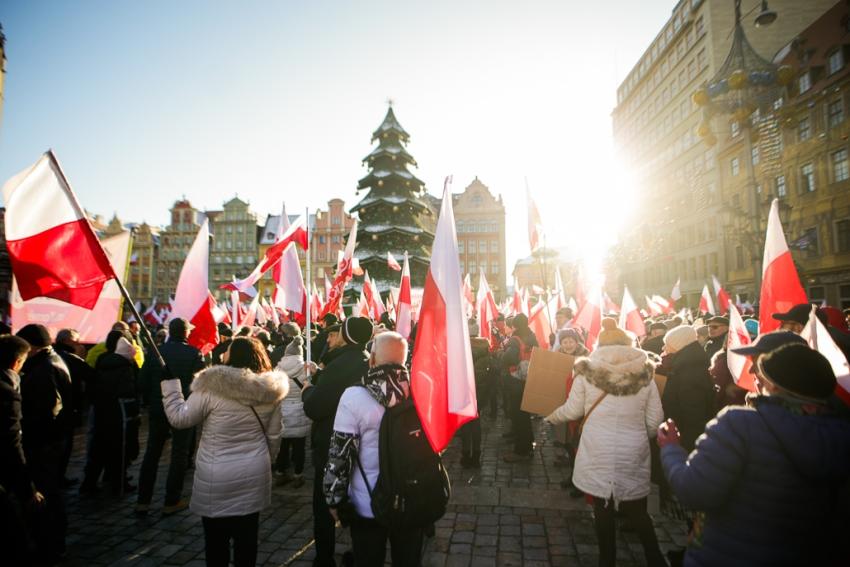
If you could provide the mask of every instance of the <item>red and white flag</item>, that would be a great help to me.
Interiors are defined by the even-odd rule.
[[[786,312],[795,305],[807,303],[807,296],[802,286],[782,229],[778,208],[778,200],[774,198],[769,212],[763,262],[763,270],[759,309],[760,333],[766,333],[778,329],[782,322],[772,318],[773,314]]]
[[[387,254],[388,267],[395,271],[401,271],[402,269],[401,265],[397,262],[392,253],[388,251]]]
[[[426,435],[433,449],[439,452],[447,446],[458,428],[478,416],[474,374],[467,321],[464,317],[462,283],[452,202],[447,179],[433,244],[431,261],[426,278],[411,369],[411,382],[413,398]]]
[[[397,310],[396,331],[406,339],[408,339],[412,328],[412,311],[411,288],[409,261],[407,253],[405,253],[404,264],[402,272],[397,304]]]
[[[652,301],[665,313],[673,313],[673,307],[667,299],[665,299],[659,295],[655,294],[651,296]]]
[[[241,322],[241,326],[246,326],[251,327],[257,324],[259,308],[259,294],[257,294],[252,300],[248,306],[247,311],[244,315]]]
[[[573,326],[582,327],[587,333],[587,338],[584,345],[591,350],[595,347],[596,340],[601,330],[602,311],[601,307],[602,301],[602,296],[601,287],[595,286],[586,296],[586,300],[584,304],[579,310],[574,319]]]
[[[707,285],[705,284],[700,299],[699,306],[699,310],[701,313],[714,315],[716,313],[712,297]]]
[[[552,334],[552,326],[550,321],[546,302],[539,297],[537,302],[530,310],[530,315],[528,319],[529,328],[534,334],[537,340],[539,346],[545,350],[549,348],[550,335]]]
[[[578,309],[573,312],[576,312],[581,309],[582,309],[587,299],[586,296],[588,290],[588,286],[584,275],[584,271],[582,265],[579,265],[576,273],[575,290],[575,298]]]
[[[719,313],[721,314],[726,313],[732,300],[729,295],[723,288],[718,278],[714,275],[712,275],[713,286],[715,294],[717,298]]]
[[[275,286],[272,298],[272,305],[284,311],[292,311],[305,317],[307,310],[307,293],[297,252],[294,246],[288,245],[282,253],[281,260],[273,265],[272,272]],[[284,239],[291,226],[283,204],[275,246]],[[309,241],[305,240],[305,249],[309,248]]]
[[[47,151],[36,163],[9,179],[2,188],[5,207],[5,237],[12,269],[21,298],[25,301],[37,297],[47,297],[89,309],[94,308],[106,282],[116,277],[109,260],[91,227],[52,151]]]
[[[498,312],[494,297],[485,276],[484,269],[480,269],[479,284],[476,300],[477,300],[476,310],[479,326],[479,336],[485,338],[489,341],[492,341],[491,325],[497,316]]]
[[[605,309],[605,314],[617,314],[621,312],[621,307],[614,302],[606,292],[604,292],[603,297]]]
[[[369,276],[367,269],[364,274],[363,292],[365,296],[366,301],[370,318],[376,321],[380,319],[381,315],[386,311],[381,297],[376,285],[374,283]]]
[[[222,308],[219,304],[216,303],[210,292],[210,296],[213,300],[214,305],[212,309],[213,318],[216,323],[217,324],[225,322],[225,323],[229,322],[229,318],[227,310]]]
[[[464,304],[464,313],[467,319],[471,318],[475,310],[475,297],[471,283],[471,276],[468,272],[463,279],[463,288],[462,288]]]
[[[241,325],[242,316],[242,312],[240,304],[240,295],[238,290],[231,290],[231,320],[232,330],[235,334],[239,329]]]
[[[528,229],[530,249],[533,254],[540,246],[543,235],[543,223],[537,207],[532,197],[528,188],[526,188],[528,211]]]
[[[311,304],[310,313],[312,322],[317,322],[319,319],[323,308],[323,304],[321,299],[318,294],[317,290],[313,289],[311,296]]]
[[[562,308],[567,306],[567,302],[563,282],[561,276],[560,269],[556,265],[555,272],[555,276],[554,293],[556,297],[556,310],[560,310]]]
[[[523,304],[522,293],[520,287],[519,287],[517,278],[514,275],[513,284],[513,294],[510,313],[512,317],[523,312],[522,302]]]
[[[169,320],[180,317],[188,320],[194,327],[188,338],[188,343],[207,355],[218,342],[217,325],[213,310],[216,304],[209,291],[208,269],[209,265],[209,220],[204,220],[182,267],[178,281],[172,310],[169,316]]]
[[[357,221],[353,220],[352,226],[342,257],[338,262],[337,271],[333,283],[328,291],[325,304],[322,310],[321,317],[329,313],[336,314],[340,307],[345,286],[353,275],[353,256],[357,235]]]
[[[736,354],[732,349],[744,347],[752,342],[741,315],[735,306],[730,304],[729,309],[729,329],[726,344],[726,363],[736,385],[751,392],[757,391],[751,371],[752,363],[751,359],[745,355]]]
[[[676,282],[671,291],[670,298],[670,304],[672,309],[675,310],[676,303],[682,298],[681,287],[681,278],[678,278]]]
[[[836,344],[829,333],[828,329],[819,320],[816,315],[817,307],[813,306],[808,321],[801,334],[811,348],[818,351],[828,360],[837,380],[835,393],[845,404],[850,405],[850,364],[841,350]]]
[[[664,312],[661,306],[656,304],[649,296],[645,296],[645,301],[647,305],[647,308],[651,316],[658,316],[663,314]]]
[[[644,322],[639,310],[627,287],[624,285],[624,291],[618,324],[620,328],[630,331],[637,337],[642,337],[646,335],[646,330]]]

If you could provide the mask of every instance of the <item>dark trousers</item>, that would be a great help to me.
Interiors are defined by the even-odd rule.
[[[313,519],[316,554],[313,565],[317,567],[335,566],[334,552],[335,548],[335,523],[327,505],[323,490],[324,469],[327,461],[327,449],[323,450],[313,450],[314,475],[313,498]]]
[[[282,472],[288,469],[291,462],[295,474],[302,474],[305,462],[306,444],[306,437],[301,438],[282,438],[280,444],[280,449],[276,461],[276,470]]]
[[[0,547],[3,551],[3,561],[11,565],[28,565],[30,559],[29,540],[27,532],[27,527],[24,517],[24,508],[29,503],[22,503],[14,496],[6,491],[4,487],[0,484],[0,526],[4,526],[0,531]]]
[[[512,378],[508,378],[513,382],[509,382],[511,390],[512,417],[514,438],[514,452],[519,455],[530,455],[533,449],[533,435],[531,421],[531,414],[520,410],[524,391],[525,382]]]
[[[202,522],[204,528],[206,565],[210,567],[228,567],[231,559],[231,540],[233,544],[233,562],[236,567],[254,567],[256,563],[258,544],[258,524],[259,512],[242,516],[220,517],[215,518],[203,517]]]
[[[158,465],[167,440],[171,436],[171,455],[166,484],[165,506],[175,505],[181,498],[188,461],[192,429],[175,429],[171,427],[164,414],[151,412],[149,418],[149,426],[147,444],[140,470],[138,500],[139,504],[150,504],[156,482]]]
[[[648,567],[666,566],[667,564],[660,550],[651,519],[647,512],[647,499],[643,498],[635,501],[620,501],[619,506],[620,512],[626,517],[638,536],[644,549]],[[594,509],[594,520],[600,553],[599,562],[599,567],[612,567],[616,565],[616,543],[615,522],[617,513],[613,501],[595,497],[593,501]]]
[[[480,459],[482,434],[481,429],[481,424],[480,417],[464,424],[460,430],[462,442],[462,453],[464,456],[471,457],[475,460]]]
[[[350,527],[355,567],[379,567],[384,565],[386,552],[386,544],[389,539],[391,550],[391,559],[393,567],[419,567],[420,563],[423,544],[423,529],[417,529],[395,532],[390,532],[373,519],[368,518],[354,517]]]
[[[62,453],[64,446],[64,440],[57,441],[38,448],[27,450],[26,456],[33,481],[37,490],[45,496],[45,503],[41,508],[33,511],[30,525],[37,555],[44,558],[49,558],[65,552],[65,538],[67,527],[67,518],[62,483],[63,476],[61,471]]]

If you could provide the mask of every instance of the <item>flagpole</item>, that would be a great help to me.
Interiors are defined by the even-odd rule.
[[[47,152],[52,164],[56,167],[58,173],[68,190],[68,196],[70,201],[78,214],[86,221],[85,225],[91,232],[95,240],[98,244],[98,249],[107,261],[114,280],[118,286],[125,303],[128,305],[135,319],[139,324],[142,335],[147,341],[157,360],[163,369],[166,378],[170,378],[171,374],[147,327],[143,322],[139,313],[133,301],[123,283],[116,273],[114,268],[99,239],[93,229],[87,215],[80,205],[65,173],[52,150],[50,148]]]
[[[306,257],[306,267],[307,277],[305,278],[307,299],[306,304],[306,334],[305,338],[306,346],[306,360],[311,362],[311,321],[312,317],[311,284],[312,275],[311,270],[311,241],[309,215],[309,207],[305,207],[305,215],[307,242]],[[307,364],[306,370],[308,377],[310,374],[310,368]]]

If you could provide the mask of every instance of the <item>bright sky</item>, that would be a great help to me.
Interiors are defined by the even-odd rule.
[[[507,206],[508,265],[528,253],[524,177],[528,182],[547,226],[549,246],[574,245],[589,256],[598,256],[614,238],[628,206],[628,183],[614,171],[610,114],[615,104],[616,88],[672,12],[673,0],[549,1],[316,1],[312,2],[96,1],[77,2],[8,0],[0,4],[0,19],[8,39],[5,105],[0,126],[0,182],[34,162],[45,149],[53,147],[84,207],[109,218],[116,211],[123,220],[167,224],[169,207],[183,194],[198,208],[215,209],[235,194],[248,200],[262,219],[286,201],[288,212],[325,205],[334,196],[354,205],[356,183],[366,172],[359,161],[371,151],[370,136],[385,114],[387,97],[394,100],[397,117],[412,137],[408,148],[421,166],[414,172],[434,195],[441,193],[443,177],[453,173],[457,192],[477,175],[495,194],[501,193]]]

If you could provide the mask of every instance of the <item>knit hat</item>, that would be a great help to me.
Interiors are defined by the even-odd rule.
[[[667,332],[664,337],[664,345],[677,352],[681,350],[690,344],[697,341],[697,334],[695,329],[689,325],[680,325]]]
[[[561,330],[558,334],[558,344],[560,344],[565,338],[569,337],[576,341],[577,343],[581,344],[584,342],[579,332],[575,329],[571,328]]]
[[[295,337],[301,334],[301,328],[297,323],[293,322],[288,322],[281,325],[280,329],[283,335],[287,337]]]
[[[18,337],[26,341],[32,348],[36,349],[45,347],[51,345],[51,339],[49,331],[44,325],[31,323],[26,325],[19,330],[17,334]]]
[[[633,340],[621,329],[617,326],[617,322],[612,318],[607,317],[602,319],[601,323],[602,329],[598,337],[598,347],[620,345],[625,346],[629,346],[633,344]]]
[[[372,338],[373,326],[371,322],[368,318],[360,317],[349,317],[343,323],[340,329],[341,334],[346,343],[364,345]]]
[[[284,353],[285,356],[298,356],[299,358],[303,358],[303,349],[304,339],[299,335],[295,335],[285,348]]]
[[[759,358],[758,365],[760,374],[770,382],[802,398],[819,401],[829,399],[836,387],[836,378],[829,362],[823,355],[804,344],[786,344]]]

